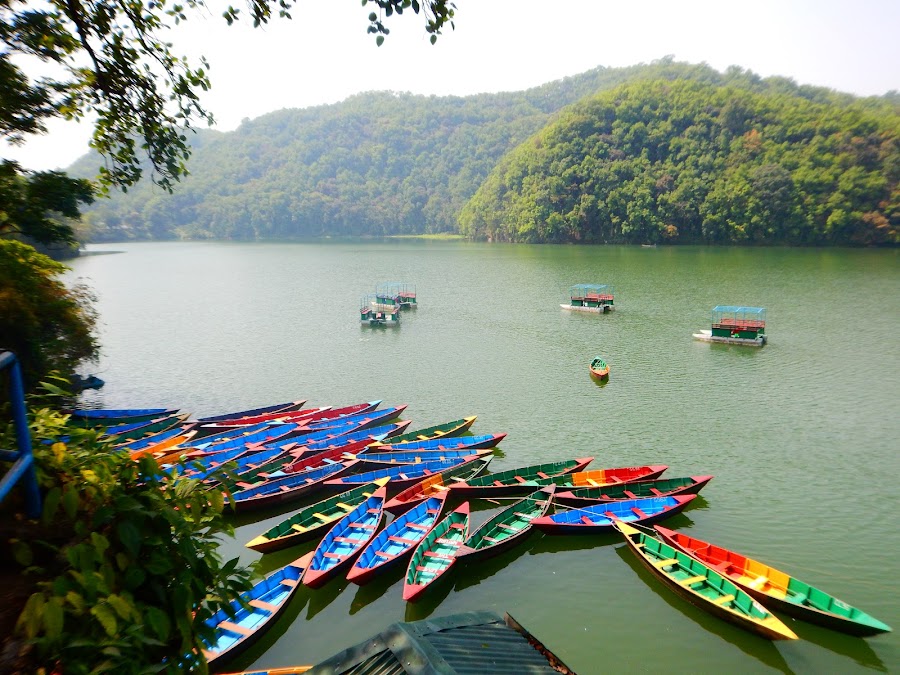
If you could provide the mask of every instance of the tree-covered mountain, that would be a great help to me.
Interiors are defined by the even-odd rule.
[[[696,100],[675,118],[698,114],[717,119],[719,114],[707,111],[721,91],[732,91],[731,124],[740,124],[741,115],[756,114],[757,103],[778,99],[833,112],[839,125],[862,116],[880,129],[892,119],[896,145],[896,102],[887,97],[862,99],[820,88],[800,86],[783,78],[764,79],[735,67],[721,73],[707,66],[662,61],[620,69],[601,68],[525,91],[460,97],[428,97],[386,92],[363,93],[334,105],[278,111],[244,123],[234,132],[196,134],[189,175],[171,195],[146,182],[94,205],[87,214],[92,240],[139,238],[284,238],[322,236],[409,234],[458,231],[464,207],[463,232],[477,238],[538,241],[631,241],[633,237],[609,236],[610,223],[584,220],[607,217],[601,208],[573,219],[571,205],[556,194],[578,195],[579,204],[609,202],[608,193],[583,194],[583,190],[604,190],[606,183],[580,179],[585,172],[556,171],[563,145],[554,147],[549,165],[534,152],[537,143],[549,151],[554,139],[566,136],[580,167],[597,146],[598,122],[572,123],[573,119],[590,117],[593,103],[623,84],[665,80],[674,91],[691,82]],[[652,118],[655,103],[647,102],[645,119],[632,115],[636,124],[627,143],[611,154],[641,172],[640,157],[653,164],[649,148],[638,147],[646,134],[649,144],[661,132]],[[694,180],[715,187],[726,164],[709,156],[709,146],[682,142],[682,154],[699,153],[687,163],[694,167]],[[533,212],[531,226],[516,222],[523,202],[543,192],[556,195],[560,208]],[[527,190],[510,184],[498,191],[511,167],[520,167],[529,174]],[[97,156],[87,156],[71,169],[76,175],[89,176],[96,172]],[[688,223],[665,217],[665,226],[678,227],[679,241],[693,241]],[[670,177],[680,188],[670,199],[680,196],[692,180],[673,173]],[[768,124],[778,125],[778,106],[765,118]],[[636,88],[656,97],[656,84]],[[617,125],[617,134],[630,123],[624,116]],[[537,226],[533,218],[540,212],[548,221]],[[643,238],[653,227],[636,224]],[[620,190],[612,201],[632,199]],[[580,142],[576,138],[582,127],[588,135]],[[558,234],[561,217],[567,233]],[[713,97],[707,105],[700,102],[705,95]]]
[[[554,121],[502,159],[460,216],[461,231],[469,237],[505,241],[608,243],[674,242],[707,243],[884,245],[900,243],[900,116],[891,106],[869,101],[844,101],[837,97],[804,97],[802,91],[717,86],[693,80],[632,82],[569,107]]]

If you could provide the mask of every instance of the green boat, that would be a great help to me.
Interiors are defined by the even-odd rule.
[[[402,595],[404,601],[415,602],[427,589],[437,585],[439,579],[444,578],[456,561],[456,553],[468,537],[470,512],[469,503],[464,502],[434,527],[417,546],[408,565]]]
[[[581,508],[588,505],[596,503],[622,501],[641,498],[648,498],[689,494],[697,494],[714,477],[708,475],[638,481],[626,483],[578,488],[562,492],[557,492],[554,499],[555,503]]]
[[[108,427],[103,433],[110,436],[117,445],[126,442],[143,438],[169,429],[185,422],[189,415],[188,413],[181,413],[162,417],[154,419],[148,422],[137,422],[131,425],[123,425],[127,427],[117,432],[116,427]]]
[[[470,416],[461,419],[417,430],[396,436],[387,438],[384,442],[394,445],[411,442],[447,437],[455,437],[467,432],[477,418],[477,416]]]
[[[550,507],[556,487],[551,484],[532,493],[523,499],[514,503],[478,527],[458,550],[456,556],[460,561],[468,563],[491,557],[511,548],[521,541],[530,533],[533,521],[545,515]]]
[[[543,486],[553,483],[553,478],[583,470],[594,458],[589,457],[532,465],[478,476],[465,481],[458,481],[450,484],[452,496],[466,499],[475,497],[484,498],[528,495]]]
[[[367,499],[379,488],[385,485],[389,479],[382,478],[310,505],[297,512],[247,543],[247,547],[262,553],[275,551],[323,536],[334,523]]]

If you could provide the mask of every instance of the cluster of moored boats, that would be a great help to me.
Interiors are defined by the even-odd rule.
[[[778,611],[855,635],[873,635],[891,629],[862,611],[765,564],[654,524],[686,509],[713,476],[662,477],[667,465],[587,469],[593,458],[576,458],[486,473],[495,448],[507,434],[472,434],[473,416],[408,432],[411,421],[399,421],[406,405],[381,408],[381,400],[340,407],[305,407],[305,400],[193,420],[170,409],[72,411],[72,421],[101,426],[119,448],[136,458],[151,454],[164,470],[175,470],[225,492],[225,501],[235,513],[298,502],[299,509],[245,544],[262,554],[316,540],[316,549],[261,580],[227,611],[223,610],[209,620],[217,635],[205,653],[210,663],[222,664],[251,643],[279,615],[299,586],[318,588],[337,576],[361,586],[380,574],[405,572],[402,599],[412,603],[447,579],[459,567],[500,553],[522,542],[534,530],[552,534],[618,532],[648,569],[678,594],[722,617],[774,640],[798,637],[770,610]],[[470,525],[470,501],[477,498],[504,508],[475,528]]]

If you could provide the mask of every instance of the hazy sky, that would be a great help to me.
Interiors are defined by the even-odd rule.
[[[338,102],[359,91],[388,90],[430,95],[459,95],[524,89],[601,66],[616,67],[648,62],[671,54],[677,61],[705,62],[720,71],[734,64],[763,76],[782,75],[797,81],[861,95],[878,95],[900,88],[900,0],[555,0],[457,0],[456,30],[446,32],[431,46],[421,17],[410,13],[388,21],[391,32],[380,49],[366,32],[368,9],[357,0],[297,0],[292,21],[278,20],[255,31],[248,24],[229,27],[217,15],[226,4],[210,1],[216,12],[207,18],[194,17],[172,37],[175,52],[189,56],[205,55],[211,63],[212,90],[202,100],[224,131],[236,128],[242,120],[284,108],[299,108]],[[0,148],[0,156],[18,159],[27,169],[65,168],[88,150],[89,126],[60,122],[22,148]]]

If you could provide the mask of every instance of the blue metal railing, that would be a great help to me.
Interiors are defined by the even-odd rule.
[[[12,462],[12,466],[0,481],[0,502],[4,499],[18,481],[22,479],[26,500],[26,512],[29,517],[36,518],[41,514],[41,498],[37,482],[26,410],[20,364],[14,353],[7,351],[0,351],[0,371],[9,370],[9,395],[16,438],[17,450],[13,451],[0,449],[0,460]]]

